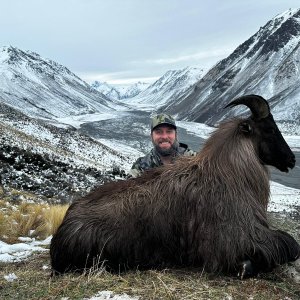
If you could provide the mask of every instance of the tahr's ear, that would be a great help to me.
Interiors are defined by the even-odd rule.
[[[252,133],[253,129],[252,130],[252,126],[249,122],[245,121],[246,122],[242,122],[239,126],[240,130],[245,133]]]

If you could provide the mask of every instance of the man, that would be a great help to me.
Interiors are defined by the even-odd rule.
[[[175,121],[173,117],[169,115],[165,114],[159,114],[152,118],[151,125],[151,137],[153,146],[152,150],[143,157],[138,158],[136,162],[133,165],[129,173],[132,177],[136,177],[141,175],[145,171],[152,168],[167,164],[172,164],[178,156],[184,155],[185,156],[193,156],[197,153],[191,150],[190,150],[186,144],[179,143],[177,139],[177,129]]]

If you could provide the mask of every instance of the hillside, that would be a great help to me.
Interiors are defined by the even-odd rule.
[[[122,155],[108,147],[79,132],[73,128],[60,128],[29,117],[18,111],[0,102],[0,163],[1,181],[4,189],[15,188],[31,192],[44,197],[53,201],[69,201],[75,197],[85,194],[94,186],[115,178],[115,175],[122,176],[121,168],[125,169],[130,167],[132,158],[128,156]]]
[[[135,97],[127,100],[126,103],[136,108],[148,111],[154,111],[159,110],[160,107],[165,106],[172,105],[172,103],[177,103],[178,99],[183,95],[203,76],[204,70],[199,68],[191,67],[187,67],[179,70],[172,70],[168,71],[146,89]]]
[[[92,88],[67,68],[51,60],[43,58],[40,55],[30,51],[24,51],[10,46],[0,48],[0,100],[18,109],[30,116],[49,119],[53,118],[99,112],[108,112],[122,106],[117,104],[96,90]]]
[[[175,100],[161,107],[160,111],[167,111],[181,119],[214,125],[226,116],[233,116],[232,111],[223,109],[226,104],[236,97],[247,94],[258,94],[269,100],[275,119],[279,121],[290,121],[298,123],[300,119],[300,87],[299,83],[300,61],[300,9],[294,9],[285,12],[275,17],[259,29],[259,31],[234,50],[232,54],[218,63],[212,68],[193,86]],[[238,108],[235,113],[240,113],[242,109]]]

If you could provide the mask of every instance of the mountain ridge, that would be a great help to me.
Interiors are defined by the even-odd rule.
[[[139,81],[133,84],[127,85],[117,85],[109,84],[106,82],[104,82],[95,81],[91,84],[91,88],[92,87],[111,99],[118,100],[125,100],[136,96],[147,88],[150,84],[148,83],[143,82]]]
[[[300,9],[286,11],[266,23],[260,30],[239,46],[226,58],[222,60],[213,67],[189,90],[176,101],[161,107],[159,111],[167,111],[181,119],[214,125],[226,117],[233,115],[231,111],[224,111],[223,107],[230,101],[239,96],[247,94],[258,94],[269,100],[276,120],[284,121],[289,120],[298,122],[300,115],[300,91],[299,87],[300,35]],[[235,113],[240,113],[242,109],[236,109]]]
[[[138,108],[144,110],[154,111],[159,110],[159,107],[166,105],[175,101],[198,81],[202,77],[204,73],[204,69],[196,67],[187,67],[182,69],[176,70],[170,70],[163,74],[160,78],[150,85],[144,91],[140,93],[135,97],[129,99],[126,103]]]
[[[65,67],[51,60],[45,59],[34,52],[21,50],[11,46],[5,46],[0,49],[0,99],[15,108],[20,108],[29,115],[33,117],[53,119],[54,118],[89,113],[114,111],[116,106],[121,106],[94,89]]]

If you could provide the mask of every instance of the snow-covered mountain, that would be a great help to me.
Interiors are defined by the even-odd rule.
[[[92,88],[95,89],[109,98],[119,100],[121,96],[120,93],[120,91],[118,90],[113,86],[105,82],[94,81],[91,85]]]
[[[177,99],[160,108],[175,115],[180,119],[189,120],[214,124],[223,118],[225,114],[230,115],[232,111],[224,111],[223,107],[235,97],[246,94],[258,94],[270,100],[273,113],[276,120],[281,120],[299,122],[300,118],[300,9],[290,9],[272,19],[255,34],[242,44],[230,55],[218,63],[208,71],[206,75]]]
[[[137,95],[146,89],[149,85],[149,83],[141,82],[140,81],[131,85],[113,85],[106,83],[108,82],[102,82],[96,81],[91,84],[91,88],[92,87],[111,99],[118,100],[131,98]]]
[[[149,83],[141,82],[140,81],[138,82],[133,84],[128,87],[125,87],[123,88],[124,92],[121,98],[122,99],[126,99],[134,97],[138,95],[146,89],[147,89],[150,84]]]
[[[72,128],[66,129],[50,125],[44,121],[31,118],[11,107],[0,102],[0,171],[1,187],[8,191],[12,188],[25,191],[53,201],[69,201],[88,192],[94,186],[113,179],[115,175],[121,176],[126,170],[130,168],[133,160],[132,155],[121,154]]]
[[[45,59],[33,52],[20,50],[11,46],[0,47],[0,100],[16,108],[20,109],[28,115],[35,117],[52,118],[89,113],[113,111],[116,104],[102,94],[91,87],[65,67],[51,60]]]
[[[138,107],[139,109],[150,110],[158,110],[162,106],[175,102],[192,86],[203,76],[204,70],[199,68],[193,67],[187,67],[180,70],[171,70],[167,72],[161,77],[142,92],[135,97],[130,99],[126,102],[134,107]]]

